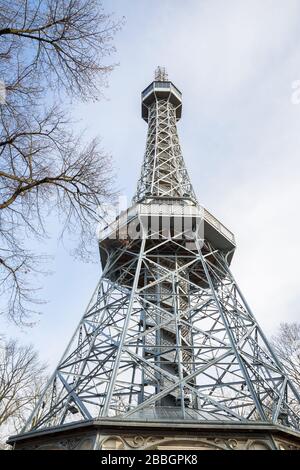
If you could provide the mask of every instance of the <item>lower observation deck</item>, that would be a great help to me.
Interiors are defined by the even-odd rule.
[[[236,246],[234,234],[229,230],[207,210],[203,207],[194,205],[189,205],[175,201],[170,202],[164,202],[138,203],[126,210],[121,212],[117,219],[99,231],[98,236],[99,243],[107,239],[118,240],[124,240],[128,238],[133,238],[137,233],[136,229],[140,223],[148,219],[148,228],[151,228],[150,224],[158,218],[165,219],[194,219],[203,222],[203,229],[201,232],[202,237],[212,245],[216,249],[221,250],[224,254],[228,255],[228,261],[231,261]]]

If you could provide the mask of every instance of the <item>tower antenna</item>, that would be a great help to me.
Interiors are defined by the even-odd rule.
[[[168,75],[166,71],[165,67],[158,66],[155,71],[155,81],[168,81]]]

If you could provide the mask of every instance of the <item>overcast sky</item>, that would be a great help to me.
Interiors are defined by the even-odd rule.
[[[110,87],[105,91],[106,99],[94,104],[76,105],[74,115],[91,136],[101,135],[103,147],[113,155],[118,179],[118,186],[127,197],[133,196],[145,147],[147,124],[140,118],[140,93],[153,79],[154,70],[158,64],[166,67],[170,78],[183,93],[183,115],[178,127],[184,157],[196,192],[201,203],[236,234],[237,248],[232,265],[232,270],[259,322],[268,335],[272,335],[281,321],[299,321],[299,276],[300,254],[299,250],[300,164],[299,160],[300,138],[300,106],[292,103],[292,83],[300,79],[300,0],[152,0],[105,0],[104,4],[107,11],[114,11],[117,17],[126,16],[126,23],[116,38],[117,53],[113,59],[119,63],[110,77]],[[76,263],[54,237],[43,249],[53,254],[52,275],[42,280],[44,285],[43,295],[50,301],[43,307],[43,314],[37,326],[23,332],[6,323],[7,335],[20,337],[24,343],[32,342],[52,367],[56,364],[81,316],[100,275],[100,265],[97,258],[94,265]]]

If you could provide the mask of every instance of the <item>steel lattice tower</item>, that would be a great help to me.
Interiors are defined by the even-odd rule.
[[[46,389],[24,430],[25,433],[57,427],[76,422],[89,422],[94,419],[115,420],[122,424],[137,421],[185,422],[239,424],[245,426],[255,423],[283,426],[298,431],[300,426],[298,391],[285,372],[254,317],[230,270],[230,264],[236,247],[234,236],[225,226],[198,203],[182,157],[176,125],[181,116],[182,104],[181,92],[168,79],[164,69],[158,68],[154,81],[142,93],[142,117],[148,124],[147,144],[141,174],[132,206],[120,214],[117,220],[102,230],[99,241],[100,253],[103,270],[101,279],[85,313]]]

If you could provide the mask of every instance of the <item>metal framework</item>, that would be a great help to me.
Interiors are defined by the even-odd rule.
[[[197,202],[181,153],[175,121],[181,117],[181,93],[167,78],[165,70],[156,72],[156,80],[142,92],[142,116],[148,123],[147,145],[141,174],[132,207],[122,213],[116,221],[101,232],[99,243],[103,274],[88,307],[45,391],[24,430],[41,429],[81,420],[103,417],[115,417],[119,420],[144,419],[186,419],[202,421],[215,421],[242,422],[265,421],[282,424],[300,430],[299,394],[272,350],[255,319],[230,270],[230,264],[235,248],[234,235]]]
[[[184,162],[179,142],[176,124],[181,115],[181,92],[170,82],[161,79],[167,76],[165,72],[157,71],[156,76],[161,80],[153,83],[142,92],[142,115],[148,124],[148,131],[145,155],[140,178],[138,182],[137,190],[134,201],[138,201],[149,195],[156,197],[183,198],[189,197],[196,201],[196,199]]]

